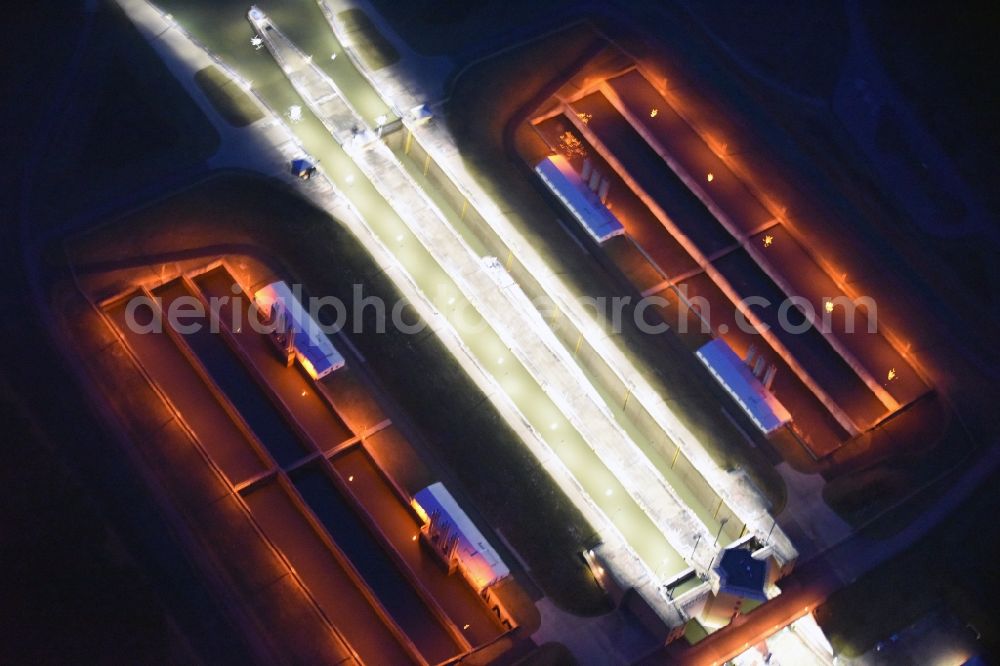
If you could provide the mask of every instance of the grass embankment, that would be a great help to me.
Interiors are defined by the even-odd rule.
[[[938,492],[949,484],[955,475],[952,468],[961,469],[963,461],[974,450],[974,441],[988,441],[992,437],[990,429],[981,429],[982,435],[977,439],[937,396],[930,395],[875,430],[851,442],[831,457],[828,470],[829,481],[823,488],[823,500],[846,521],[872,538],[885,538],[896,533],[917,519],[935,500]],[[970,426],[978,428],[975,422],[966,422]]]
[[[445,479],[458,479],[461,491],[518,552],[545,593],[568,611],[588,615],[606,610],[604,596],[578,554],[598,541],[591,527],[434,334],[406,335],[389,326],[387,333],[375,333],[373,322],[367,321],[364,334],[348,333],[385,389],[423,435],[428,445],[421,448],[430,467],[444,470]],[[349,232],[282,186],[256,178],[221,176],[177,195],[110,228],[89,242],[87,253],[92,262],[235,243],[241,252],[255,246],[265,261],[275,257],[311,295],[339,297],[353,313],[354,284],[363,285],[363,296],[379,296],[390,306],[401,299],[390,280]],[[411,307],[405,321],[415,321]],[[371,307],[364,314],[375,316]]]
[[[31,237],[160,178],[166,173],[200,162],[215,149],[218,137],[115,2],[98,2],[94,13],[85,18],[83,4],[48,1],[5,7],[5,17],[11,22],[6,47],[10,54],[27,54],[0,76],[6,100],[3,116],[5,154],[13,156],[0,179],[11,216],[0,274],[6,287],[4,306],[19,313],[0,324],[0,376],[0,431],[5,449],[0,471],[0,663],[185,663],[212,659],[212,649],[243,655],[195,573],[109,433],[105,431],[52,340],[52,326],[35,311],[43,304],[35,300],[30,280],[63,276],[62,266],[47,263],[57,250],[44,257],[38,277],[31,272],[32,248],[19,244],[18,222]],[[15,216],[16,203],[29,196],[25,183],[31,183],[29,203]],[[38,42],[41,34],[61,36],[41,49]],[[92,31],[82,29],[89,19]]]
[[[995,214],[1000,213],[1000,198],[988,174],[1000,148],[1000,139],[995,131],[994,109],[1000,94],[1000,83],[995,76],[983,76],[985,63],[989,62],[995,47],[996,21],[970,7],[968,11],[958,11],[944,3],[928,4],[923,11],[915,12],[895,3],[881,1],[861,4],[860,8],[866,27],[883,64],[927,127],[948,151],[962,175],[978,192]],[[995,262],[989,260],[989,249],[980,245],[962,253],[960,261],[955,264],[956,271],[970,271],[961,277],[967,280],[970,289],[987,291],[977,275],[978,270],[996,271]],[[952,243],[940,238],[949,251]]]
[[[575,4],[569,0],[547,0],[543,4],[533,0],[491,0],[476,2],[464,0],[375,0],[373,4],[380,14],[390,21],[394,30],[415,50],[426,55],[458,56],[468,52],[482,53],[484,44],[495,44],[497,49],[503,46],[503,37],[511,32],[527,28],[529,23],[537,25],[541,11],[558,13]]]
[[[36,182],[57,196],[36,196],[37,216],[63,220],[81,211],[140,188],[162,182],[166,176],[197,168],[217,149],[219,138],[214,129],[135,27],[114,3],[104,3],[94,17],[94,29],[84,50],[71,94],[64,100],[59,122],[54,125]]]
[[[387,39],[381,34],[368,16],[361,9],[351,9],[337,13],[336,19],[341,25],[348,38],[350,45],[358,52],[368,68],[374,71],[393,64],[399,60],[399,53]]]
[[[1000,533],[996,528],[996,516],[1000,509],[1000,493],[996,492],[1000,476],[995,474],[954,513],[909,550],[869,572],[850,585],[833,594],[816,612],[816,617],[837,651],[852,658],[869,650],[879,641],[909,625],[926,613],[940,607],[945,607],[982,634],[981,643],[989,654],[1000,655],[1000,626],[996,623],[995,601],[1000,591],[1000,570],[996,565],[1000,552]]]
[[[756,69],[798,93],[825,98],[831,95],[838,80],[848,38],[847,17],[841,2],[834,0],[821,0],[807,5],[795,2],[781,2],[771,5],[776,11],[755,11],[751,5],[740,3],[694,3],[689,7],[709,29]]]
[[[573,666],[577,663],[568,649],[563,644],[550,642],[542,645],[528,655],[514,663],[514,666]]]
[[[244,127],[262,118],[263,114],[260,109],[248,95],[215,64],[197,71],[193,77],[196,83],[206,95],[217,112],[231,125],[235,127]]]
[[[149,584],[126,553],[93,500],[16,407],[7,401],[6,386],[0,386],[0,426],[9,445],[0,472],[0,578],[4,601],[0,609],[0,663],[71,663],[83,660],[93,663],[182,663],[193,658]]]

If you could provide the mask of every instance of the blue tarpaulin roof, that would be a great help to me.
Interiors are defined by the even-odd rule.
[[[563,203],[576,219],[599,243],[625,232],[622,224],[587,186],[565,158],[560,155],[554,155],[545,158],[536,165],[535,170],[550,189]]]
[[[710,341],[697,351],[697,356],[763,432],[769,433],[791,421],[790,413],[761,382],[743,361],[722,338]]]
[[[467,575],[480,590],[508,576],[510,571],[498,554],[458,504],[444,485],[439,481],[419,491],[414,495],[413,500],[427,519],[434,517],[453,528],[452,534],[458,540],[457,556]]]
[[[297,358],[313,379],[321,378],[345,365],[345,359],[337,350],[321,328],[284,281],[277,281],[266,286],[255,292],[255,302],[266,316],[271,316],[272,309],[277,303],[291,319],[287,322],[294,330],[294,347]]]
[[[300,158],[292,160],[291,165],[291,170],[294,175],[298,176],[315,168],[310,160]]]

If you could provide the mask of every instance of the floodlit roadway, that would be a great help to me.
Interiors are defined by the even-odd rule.
[[[444,123],[416,124],[403,117],[409,133],[465,198],[460,210],[447,203],[442,208],[456,231],[467,237],[472,233],[464,215],[465,203],[474,208],[498,239],[489,253],[499,257],[516,257],[517,270],[531,274],[536,282],[534,295],[558,304],[559,336],[566,350],[575,349],[574,344],[585,339],[589,348],[586,353],[596,366],[581,362],[581,368],[591,378],[589,387],[598,392],[619,423],[641,447],[651,435],[657,444],[643,450],[711,531],[718,533],[719,528],[730,538],[737,538],[745,526],[775,549],[784,562],[796,558],[795,549],[781,529],[775,530],[764,500],[741,473],[726,473],[711,457],[701,441],[643,374],[644,363],[637,364],[630,351],[619,347],[578,298],[584,296],[568,285],[507,216],[496,207],[497,202],[466,168],[460,150]],[[391,99],[396,108],[409,108],[426,101],[423,93],[414,97],[410,77],[414,70],[425,71],[426,62],[418,63],[403,43],[397,41],[403,60],[398,66],[371,70],[355,50],[347,52],[357,69],[384,99]],[[679,482],[671,477],[672,464],[662,464],[663,451],[660,445],[675,446],[690,466],[682,474]],[[651,434],[623,407],[633,395],[639,419],[651,418],[659,432]],[[324,0],[317,1],[337,39],[348,39]],[[712,399],[701,406],[710,412],[717,410],[719,405]],[[433,183],[423,191],[433,198],[438,184]],[[422,184],[419,167],[412,170],[415,181]],[[719,515],[724,505],[730,515]],[[735,514],[741,522],[730,520]]]
[[[548,327],[530,317],[530,303],[518,301],[518,290],[498,265],[485,272],[479,259],[430,204],[383,143],[368,133],[364,122],[346,102],[334,84],[261,13],[251,9],[250,19],[304,100],[357,163],[380,196],[391,201],[401,216],[393,215],[393,235],[385,239],[429,295],[445,287],[451,295],[439,306],[486,368],[498,378],[516,378],[515,384],[504,386],[519,407],[573,472],[589,494],[613,520],[659,580],[667,580],[685,568],[684,559],[670,546],[682,549],[704,569],[713,561],[715,549],[710,534],[595,399],[588,393],[586,380],[572,373],[576,366],[558,355],[559,343],[543,340]],[[464,283],[460,290],[449,276],[455,276]],[[549,396],[555,396],[562,403],[557,407]],[[618,479],[632,481],[626,489]]]
[[[307,151],[319,161],[324,172],[349,199],[354,209],[417,285],[431,304],[453,324],[475,332],[461,340],[482,369],[486,370],[535,433],[556,455],[560,466],[571,474],[576,484],[586,492],[586,502],[613,520],[616,537],[628,543],[650,573],[647,583],[673,578],[687,568],[687,563],[635,503],[614,476],[604,466],[556,406],[511,354],[497,335],[480,321],[473,308],[464,302],[460,290],[432,258],[315,116],[306,109],[291,127]],[[161,4],[173,14],[168,20],[184,23],[241,77],[252,82],[254,91],[273,108],[284,109],[303,103],[266,50],[256,51],[249,41],[252,32],[244,18],[247,5],[214,3],[210,6],[169,1]],[[234,10],[241,19],[242,29],[237,33],[229,18]],[[361,109],[366,118],[372,112]],[[621,557],[633,561],[624,551]]]
[[[462,293],[506,344],[534,381],[559,407],[607,469],[624,484],[630,496],[675,548],[684,550],[699,569],[707,569],[714,558],[717,545],[706,528],[623,429],[523,293],[496,259],[485,261],[468,246],[381,141],[365,133],[364,120],[357,115],[334,84],[258,10],[251,10],[250,17],[267,45],[305,101],[359,165],[378,191],[393,207],[430,252],[432,259],[461,285]],[[615,490],[605,487],[604,495]],[[476,331],[460,331],[468,336]]]
[[[493,332],[483,330],[465,340],[484,368],[489,370],[517,407],[584,486],[590,496],[614,522],[646,562],[655,563],[657,578],[667,578],[686,566],[676,551],[668,544],[605,468],[520,364],[510,357],[504,344]],[[349,198],[384,243],[442,312],[470,318],[473,329],[480,324],[470,307],[461,307],[461,296],[450,279],[439,269],[398,217],[334,141],[317,118],[306,110],[292,128],[309,151],[320,160],[325,172]],[[254,89],[274,107],[284,109],[301,102],[279,68],[275,67],[266,51],[255,51],[249,42],[250,30],[238,33],[229,18],[236,6],[230,3],[215,3],[211,6],[186,7],[189,3],[167,0],[165,7],[176,12],[174,18],[188,25],[245,78],[252,80]],[[335,73],[341,86],[349,86],[351,100],[367,119],[387,112],[367,85],[355,85],[349,77],[360,78],[347,61],[340,71],[335,67],[347,59],[331,61],[320,54],[339,49],[331,35],[328,42],[310,50],[317,52],[316,62],[326,73]],[[300,33],[291,35],[297,40],[308,32],[301,26],[308,8],[300,5],[302,16],[289,12],[287,3],[272,3],[268,6],[282,4],[287,17],[295,16]]]
[[[457,289],[425,254],[407,254],[417,243],[398,245],[407,238],[395,236],[394,254],[382,239],[406,228],[384,201],[379,198],[346,160],[347,175],[343,185],[358,185],[353,201],[346,198],[321,168],[320,176],[303,187],[303,194],[357,235],[420,315],[438,329],[442,340],[549,472],[560,487],[599,532],[605,546],[601,549],[628,586],[640,588],[672,626],[680,619],[680,613],[656,588],[658,581],[686,568],[686,564],[636,506],[628,507],[626,493],[594,457],[581,456],[571,462],[580,478],[574,477],[563,457],[552,451],[580,444],[574,451],[588,451],[542,391],[530,388],[524,370],[499,360],[489,371],[482,360],[505,349],[490,331],[481,329],[475,339],[475,351],[459,336],[442,310],[450,314]],[[246,90],[250,84],[229,66],[214,58],[171,17],[144,0],[118,0],[121,6],[209,115],[211,106],[190,75],[214,63],[220,66]],[[246,138],[228,133],[231,143],[220,166],[245,166],[277,178],[293,181],[286,164],[307,150],[284,124],[271,117],[257,122],[248,130],[264,142],[257,151],[242,156],[237,146],[246,145]],[[346,156],[320,124],[315,147],[332,161]],[[582,489],[581,480],[604,492],[600,506]],[[266,63],[279,75],[271,84],[289,86],[282,73],[265,50]],[[417,283],[438,287],[435,293],[423,292]],[[654,573],[641,558],[660,565]],[[227,34],[221,31],[208,26],[210,34]],[[604,511],[617,518],[616,528]],[[633,545],[626,542],[623,532],[633,538]],[[531,424],[547,424],[546,432]],[[255,91],[260,102],[269,104]],[[362,218],[368,213],[371,223]]]

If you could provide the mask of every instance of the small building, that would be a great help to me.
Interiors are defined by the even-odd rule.
[[[716,379],[736,401],[762,432],[768,434],[792,421],[790,413],[724,340],[720,338],[712,340],[696,351],[698,357]]]
[[[420,125],[429,122],[433,117],[433,112],[428,104],[421,104],[411,108],[409,111],[409,115],[415,124]]]
[[[510,575],[509,569],[443,484],[437,482],[417,492],[410,503],[424,524],[421,530],[421,535],[434,552],[443,560],[451,572],[457,568],[479,593]]]
[[[328,337],[284,281],[277,281],[257,290],[254,295],[256,306],[273,327],[271,332],[272,340],[280,351],[286,354],[289,361],[294,356],[313,380],[319,379],[344,366],[346,360],[336,349]]]
[[[568,160],[563,155],[552,155],[541,160],[535,167],[536,172],[551,191],[558,197],[573,216],[598,243],[602,243],[615,236],[624,234],[624,228],[622,224],[603,203],[597,193],[590,188],[576,172]]]
[[[770,599],[766,592],[769,582],[769,560],[765,558],[757,558],[748,548],[737,547],[724,550],[715,568],[719,580],[718,589],[706,602],[698,617],[703,626],[720,627],[728,625],[737,614],[748,612]]]
[[[312,162],[307,159],[301,158],[292,160],[291,165],[291,173],[300,179],[307,180],[316,172],[316,167]]]
[[[768,601],[765,589],[768,583],[768,560],[755,558],[748,548],[730,548],[723,551],[716,570],[719,576],[719,592],[733,595],[746,599],[751,599],[761,602]]]

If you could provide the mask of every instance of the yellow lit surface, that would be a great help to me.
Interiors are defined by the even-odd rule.
[[[309,376],[314,380],[318,379],[318,375],[314,367],[308,359],[303,354],[296,353],[296,356]]]
[[[429,524],[430,520],[428,515],[419,503],[413,498],[410,503],[412,508],[414,509],[418,516],[424,524]]]

